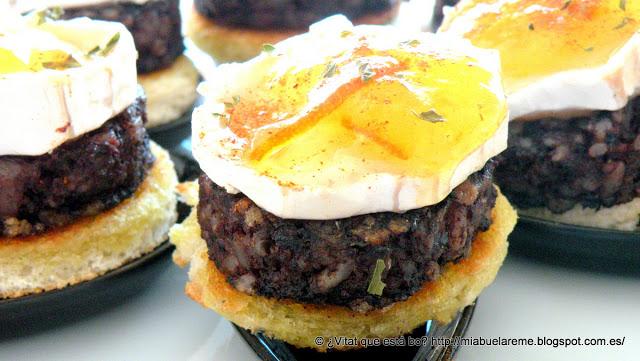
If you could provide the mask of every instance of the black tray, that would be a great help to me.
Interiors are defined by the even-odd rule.
[[[203,100],[202,96],[198,96],[195,101],[193,105],[180,116],[174,120],[167,122],[168,123],[158,125],[154,127],[147,128],[147,132],[153,136],[157,134],[166,132],[171,131],[186,124],[190,123],[193,111],[196,107],[202,104]]]
[[[640,231],[619,231],[572,225],[540,219],[533,217],[521,215],[514,231],[510,236],[510,252],[516,255],[530,257],[546,262],[564,266],[575,267],[601,272],[640,274]]]
[[[84,318],[99,311],[121,304],[145,288],[159,273],[159,268],[162,264],[162,259],[168,259],[169,250],[173,248],[167,240],[151,252],[120,267],[94,279],[56,290],[10,299],[0,300],[0,338],[18,337]]]
[[[191,117],[193,110],[192,106],[188,111],[183,114],[178,118],[167,123],[152,127],[147,128],[147,132],[153,136],[153,135],[170,131],[189,123],[191,119]]]
[[[180,141],[191,136],[191,120],[194,109],[203,103],[203,98],[199,96],[194,103],[185,113],[175,120],[168,123],[147,129],[151,139],[167,149],[171,149],[179,145]]]
[[[156,128],[147,129],[147,131],[151,139],[166,149],[171,149],[178,145],[180,141],[190,136],[191,134],[191,126],[190,122],[192,109],[190,111],[184,114],[180,119],[170,123],[162,125]]]
[[[269,338],[260,333],[254,334],[236,325],[236,328],[249,345],[263,361],[339,361],[343,360],[354,361],[367,361],[383,359],[397,361],[441,361],[452,360],[458,349],[458,345],[419,346],[400,346],[386,347],[380,346],[352,351],[329,351],[325,353],[316,352],[310,349],[300,349],[283,342]],[[416,338],[424,336],[451,339],[464,336],[470,324],[476,305],[476,302],[460,311],[451,323],[444,325],[440,325],[435,322],[429,321],[409,335],[405,335],[405,340],[409,336]]]

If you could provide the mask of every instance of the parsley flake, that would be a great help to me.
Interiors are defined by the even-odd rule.
[[[419,113],[415,111],[412,111],[413,114],[420,119],[426,121],[434,123],[444,122],[445,121],[444,117],[433,110],[429,110],[429,111]]]
[[[615,27],[612,29],[616,30],[620,29],[627,25],[630,19],[631,18],[625,17],[621,22],[620,24],[619,24]]]
[[[120,33],[118,32],[112,36],[104,47],[100,52],[100,55],[105,56],[109,55],[114,48],[118,42],[120,38]]]
[[[95,46],[94,48],[87,52],[87,56],[91,56],[94,55],[100,51],[100,46],[96,45],[98,46]]]
[[[49,8],[38,11],[34,14],[36,21],[36,25],[41,25],[48,20],[56,20],[60,18],[64,14],[64,10],[60,7],[52,7],[54,8]]]
[[[337,70],[337,65],[333,62],[332,62],[328,64],[327,65],[323,73],[323,78],[328,78],[334,76]]]
[[[46,69],[57,70],[64,70],[66,69],[80,67],[80,63],[71,55],[68,56],[61,60],[57,61],[43,62],[41,63],[42,67]]]
[[[275,50],[275,46],[271,44],[267,43],[266,43],[262,45],[263,52],[264,51],[268,53],[269,53]]]
[[[384,289],[386,285],[382,280],[382,274],[386,267],[384,261],[381,259],[377,259],[373,274],[368,286],[367,291],[370,294],[381,296]]]
[[[227,109],[232,108],[240,102],[240,96],[236,95],[232,96],[232,102],[225,102],[223,103]]]
[[[372,78],[375,74],[376,73],[371,70],[369,63],[364,62],[360,64],[358,69],[361,77],[362,81],[366,82]]]
[[[400,45],[403,46],[408,46],[415,47],[419,45],[420,45],[420,41],[415,39],[413,40],[409,40],[400,42]]]

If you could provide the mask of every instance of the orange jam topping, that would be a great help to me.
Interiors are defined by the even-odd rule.
[[[483,145],[497,130],[506,118],[507,106],[504,98],[495,93],[496,75],[482,67],[476,59],[450,50],[435,51],[424,41],[408,41],[384,48],[374,48],[364,36],[355,41],[356,46],[329,56],[318,55],[314,63],[301,66],[296,61],[288,61],[285,55],[265,55],[253,64],[251,72],[254,86],[237,89],[225,99],[225,114],[215,114],[228,128],[234,136],[233,143],[245,145],[238,157],[262,174],[273,177],[284,185],[317,185],[319,171],[347,179],[351,176],[382,173],[411,177],[450,176],[457,165],[471,153]]]
[[[501,53],[503,74],[506,91],[510,93],[541,77],[562,71],[600,66],[607,63],[608,59],[630,39],[640,29],[640,1],[633,0],[522,0],[518,1],[500,0],[474,0],[460,4],[439,31],[446,31],[473,21],[472,27],[463,35],[478,47],[498,49]],[[487,10],[480,10],[480,6]]]

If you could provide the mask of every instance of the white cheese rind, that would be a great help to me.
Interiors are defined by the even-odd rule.
[[[508,95],[510,110],[512,119],[535,113],[578,109],[615,111],[622,108],[635,96],[640,88],[640,35],[637,33],[632,36],[628,42],[611,57],[607,63],[598,67],[559,72],[536,81]]]
[[[219,67],[214,81],[201,85],[199,91],[207,97],[203,105],[195,109],[192,120],[192,146],[193,154],[203,170],[211,180],[231,193],[242,192],[263,209],[282,218],[317,220],[343,218],[361,214],[388,211],[401,212],[435,204],[443,200],[455,187],[484,166],[487,160],[506,149],[508,120],[504,118],[499,129],[484,144],[466,157],[455,169],[450,182],[444,182],[441,175],[422,178],[383,173],[373,173],[351,174],[347,177],[327,175],[328,169],[319,170],[317,177],[328,181],[311,187],[291,187],[279,184],[276,179],[260,174],[233,155],[235,149],[229,149],[229,143],[225,140],[235,137],[214,114],[224,112],[224,106],[219,98],[225,91],[225,85],[231,81],[236,86],[250,80],[251,74],[243,70],[244,64],[231,64]],[[478,60],[479,64],[494,74],[490,87],[500,99],[504,99],[499,74],[499,61],[497,52],[476,49],[464,40],[441,37],[435,39],[433,34],[422,33],[419,38],[429,37],[430,42],[454,51],[462,51]],[[287,40],[275,47],[323,47],[331,37],[330,33],[348,30],[353,26],[345,19],[335,18],[311,26],[311,34],[324,34],[325,39],[313,38],[304,35]],[[310,51],[309,58],[316,57],[316,52]],[[409,33],[406,37],[413,39],[416,35]]]
[[[615,53],[611,56],[607,63],[597,67],[577,69],[559,72],[535,79],[529,83],[514,90],[507,94],[510,111],[510,118],[514,119],[536,114],[570,110],[605,110],[612,111],[621,109],[640,91],[640,34],[636,33]],[[462,13],[456,13],[450,6],[445,9],[445,18],[443,22],[447,28],[443,33],[461,37],[468,33],[473,31],[476,19],[487,13],[499,13],[506,1],[499,1],[491,4],[481,3]]]
[[[65,142],[99,127],[135,101],[137,91],[136,52],[132,36],[122,24],[94,21],[85,18],[68,21],[64,25],[81,32],[89,26],[98,26],[108,34],[120,33],[120,38],[112,50],[106,57],[98,56],[80,67],[60,71],[48,70],[0,75],[0,97],[2,104],[0,108],[0,155],[26,155],[33,156],[45,154]]]
[[[362,214],[388,211],[402,212],[435,204],[441,201],[458,185],[467,179],[469,175],[481,169],[488,159],[500,153],[507,147],[507,135],[508,123],[506,119],[498,130],[483,146],[472,153],[457,167],[449,184],[442,183],[438,177],[428,178],[406,177],[390,174],[366,174],[359,181],[348,183],[340,183],[338,179],[334,184],[309,188],[292,188],[280,185],[272,178],[262,175],[238,162],[231,161],[224,156],[225,150],[212,146],[220,140],[223,130],[216,134],[206,123],[211,122],[209,109],[203,105],[194,112],[192,123],[193,131],[193,155],[198,161],[201,168],[213,182],[227,189],[229,193],[242,192],[261,208],[281,218],[319,220],[344,218]]]

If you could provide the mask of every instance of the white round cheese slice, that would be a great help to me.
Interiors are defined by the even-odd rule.
[[[534,117],[539,114],[571,110],[604,110],[613,111],[621,109],[640,91],[640,35],[636,32],[626,44],[611,57],[607,63],[598,67],[581,69],[559,72],[540,79],[508,95],[511,119],[521,118],[525,116]]]
[[[356,39],[362,32],[373,36],[367,40],[382,46],[390,46],[415,39],[441,50],[443,54],[463,54],[473,57],[481,67],[489,72],[490,78],[486,86],[506,108],[506,102],[499,75],[500,67],[497,52],[474,48],[470,43],[461,39],[424,33],[407,33],[391,28],[368,26],[354,27],[345,17],[337,16],[325,20],[312,26],[309,33],[291,38],[276,45],[272,51],[273,55],[264,54],[247,63],[223,65],[218,68],[215,79],[200,86],[199,90],[205,97],[205,103],[195,110],[192,119],[192,147],[194,156],[203,170],[211,180],[231,193],[242,192],[263,209],[282,218],[316,220],[344,218],[356,215],[387,211],[402,212],[435,204],[443,200],[457,186],[464,181],[473,173],[483,168],[487,160],[506,149],[507,143],[508,112],[504,112],[497,129],[486,141],[472,151],[455,167],[450,178],[439,174],[423,177],[377,172],[369,172],[358,168],[360,158],[344,167],[349,169],[346,173],[340,165],[326,165],[312,175],[323,181],[311,186],[293,186],[259,172],[237,156],[242,144],[228,141],[235,136],[219,114],[225,113],[224,95],[237,89],[252,89],[251,83],[263,78],[250,71],[252,62],[258,64],[264,57],[271,56],[277,57],[278,65],[268,71],[275,74],[286,71],[292,63],[302,67],[310,66],[334,52],[339,53],[352,46],[339,39],[346,34],[356,31]],[[443,157],[447,157],[446,149],[439,149]]]
[[[491,48],[500,48],[503,62],[503,70],[508,68],[507,61],[521,57],[525,47],[519,42],[544,41],[545,46],[553,43],[543,37],[536,39],[537,34],[551,34],[566,48],[577,48],[571,57],[587,57],[603,48],[600,42],[594,47],[589,38],[585,39],[580,36],[591,31],[597,34],[611,36],[611,43],[620,42],[606,59],[597,64],[584,65],[579,63],[570,68],[551,69],[546,75],[532,75],[528,80],[520,74],[517,85],[509,80],[508,70],[504,72],[503,77],[508,98],[511,119],[535,119],[545,115],[560,112],[571,115],[586,111],[601,110],[615,111],[625,106],[631,98],[635,97],[640,89],[640,34],[636,31],[629,35],[624,35],[638,25],[638,2],[607,0],[583,2],[577,1],[562,1],[543,3],[533,0],[462,0],[453,8],[448,8],[440,32],[470,39],[482,48],[476,36],[483,41],[489,40],[494,44]],[[555,48],[536,48],[537,54],[524,53],[529,57],[515,65],[526,72],[530,65],[545,63],[545,57],[561,57],[564,53],[554,44]],[[603,23],[603,18],[607,20],[622,20],[615,23]],[[487,34],[492,34],[490,38],[483,38]]]
[[[136,100],[137,93],[136,50],[131,35],[122,24],[90,20],[85,17],[68,21],[48,22],[39,26],[14,27],[11,32],[0,38],[0,48],[10,48],[26,62],[32,49],[37,46],[41,50],[59,49],[69,51],[80,65],[61,70],[45,69],[37,71],[24,71],[0,75],[0,98],[2,102],[0,109],[0,155],[24,155],[35,156],[50,152],[62,143],[98,128],[108,120],[122,111]],[[85,55],[88,49],[96,48],[95,55]],[[106,44],[117,39],[111,46]]]

